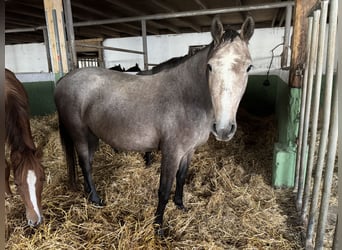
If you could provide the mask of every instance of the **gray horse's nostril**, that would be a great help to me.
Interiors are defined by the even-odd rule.
[[[212,128],[213,132],[217,133],[216,127],[216,123],[213,123]]]
[[[231,125],[230,134],[235,132],[236,128],[236,126],[237,125],[233,124]]]

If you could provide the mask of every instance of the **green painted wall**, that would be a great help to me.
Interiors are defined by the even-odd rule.
[[[265,84],[265,80],[267,79],[266,75],[250,75],[248,81],[247,89],[241,101],[241,106],[245,108],[249,113],[259,116],[266,116],[275,113],[276,100],[277,96],[277,89],[279,84],[285,84],[278,76],[272,76],[274,75],[269,76],[268,80],[268,84]]]
[[[56,110],[53,98],[54,84],[54,82],[46,81],[48,82],[29,82],[23,83],[24,86],[28,94],[29,98],[30,110],[31,116],[40,116],[47,115],[52,113]]]

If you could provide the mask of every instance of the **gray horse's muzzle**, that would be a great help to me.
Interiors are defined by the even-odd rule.
[[[212,132],[216,138],[217,140],[222,141],[229,141],[234,136],[237,127],[235,123],[230,123],[225,127],[217,127],[216,123],[214,123],[212,127]]]

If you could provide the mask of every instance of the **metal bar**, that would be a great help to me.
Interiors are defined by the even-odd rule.
[[[302,207],[302,203],[304,188],[304,178],[306,170],[306,159],[307,145],[309,125],[310,113],[311,109],[312,89],[317,53],[318,37],[319,19],[321,10],[317,10],[314,14],[313,20],[312,39],[310,55],[307,90],[306,105],[305,113],[304,118],[303,137],[302,146],[302,151],[300,157],[300,170],[299,183],[296,203],[298,211],[301,211]]]
[[[299,131],[298,140],[297,151],[296,164],[295,183],[294,187],[293,192],[297,192],[298,190],[299,183],[300,169],[300,165],[302,152],[304,124],[304,118],[306,106],[307,87],[308,77],[308,70],[307,68],[304,72],[303,85],[302,83],[301,105],[300,114]],[[308,20],[308,31],[307,44],[306,46],[308,50],[307,54],[306,63],[306,68],[309,64],[310,60],[311,49],[312,33],[313,21],[313,17],[309,17]]]
[[[339,233],[338,218],[338,214],[337,216],[335,228],[333,243],[332,249],[334,250],[338,250],[339,248]]]
[[[323,249],[325,231],[327,219],[329,202],[331,192],[331,188],[336,156],[338,135],[338,92],[337,88],[338,84],[335,84],[333,90],[333,95],[331,117],[331,122],[329,139],[329,143],[327,153],[327,161],[326,166],[325,177],[323,187],[320,210],[319,214],[317,230],[315,244],[315,249]]]
[[[44,42],[46,50],[47,56],[48,68],[48,72],[52,72],[51,55],[50,53],[49,42],[47,31],[46,27],[45,29],[44,27],[43,32]]]
[[[313,192],[308,223],[307,234],[307,244],[312,241],[313,237],[313,233],[316,221],[315,217],[316,213],[319,196],[319,190],[321,181],[324,162],[328,139],[329,127],[330,123],[331,105],[332,91],[333,85],[334,63],[335,58],[336,36],[336,32],[337,14],[332,13],[337,11],[336,1],[331,3],[330,10],[330,15],[328,35],[327,54],[327,58],[326,65],[328,65],[326,72],[326,77],[324,94],[323,115],[323,122],[321,134],[316,168],[315,173],[315,177],[314,181]]]
[[[299,130],[297,150],[296,164],[295,183],[294,187],[293,192],[298,192],[299,181],[300,171],[300,165],[302,152],[304,124],[304,118],[306,107],[307,86],[308,78],[308,70],[307,68],[304,72],[304,77],[302,86],[301,103],[300,115]],[[312,33],[313,22],[313,18],[309,16],[308,21],[308,31],[307,46],[306,46],[308,49],[306,61],[306,66],[309,65],[311,49]]]
[[[148,56],[147,43],[147,39],[146,24],[146,20],[142,20],[141,22],[142,32],[142,39],[143,47],[143,51],[144,57],[143,55],[144,63],[144,70],[148,70]]]
[[[293,6],[295,1],[287,1],[285,2],[279,2],[266,4],[252,5],[243,6],[227,8],[206,9],[204,10],[188,11],[172,13],[164,14],[166,13],[160,14],[156,14],[143,16],[129,17],[123,18],[107,19],[95,21],[91,21],[77,22],[74,23],[74,27],[78,27],[87,26],[109,24],[118,23],[131,22],[145,20],[158,20],[171,18],[195,16],[220,14],[236,12],[243,11],[247,11],[268,9],[281,8],[288,6]],[[5,30],[5,33],[28,32],[31,31],[35,31],[43,28],[46,26],[39,26],[33,28],[11,29]]]
[[[144,52],[133,50],[124,49],[120,48],[111,47],[105,46],[93,45],[78,43],[77,42],[76,46],[85,47],[94,48],[110,50],[123,52],[139,54],[144,54]]]
[[[321,2],[324,1],[328,1],[326,0],[317,0],[317,1],[312,7],[309,11],[308,14],[308,16],[313,16],[313,13],[317,10],[321,9]]]
[[[66,28],[68,40],[68,44],[69,52],[71,59],[71,64],[69,65],[70,69],[71,70],[75,68],[77,68],[77,56],[75,46],[75,38],[73,26],[73,21],[71,4],[70,0],[63,0],[64,10],[66,22]]]
[[[311,135],[309,147],[308,158],[304,191],[302,210],[301,219],[304,225],[307,225],[307,216],[309,204],[309,200],[311,193],[310,191],[311,187],[312,171],[314,163],[314,159],[316,147],[317,132],[318,124],[319,106],[320,102],[322,77],[324,60],[325,37],[326,33],[326,25],[327,19],[328,1],[322,1],[319,32],[318,49],[316,69],[315,76],[315,81],[313,93],[314,93],[312,106],[311,125]]]
[[[292,6],[288,5],[286,8],[286,19],[285,24],[284,39],[284,43],[282,56],[281,65],[282,68],[287,67],[288,61],[288,52],[290,45],[290,32],[292,16]]]
[[[57,53],[57,57],[59,69],[59,73],[61,77],[62,76],[64,71],[63,68],[62,59],[60,43],[59,33],[57,21],[57,14],[55,9],[53,9],[52,12],[53,21],[55,37],[56,41],[56,45],[57,49],[56,48]]]

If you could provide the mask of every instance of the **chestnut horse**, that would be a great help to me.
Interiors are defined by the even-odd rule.
[[[160,149],[162,154],[160,180],[158,195],[158,203],[155,215],[156,233],[163,235],[162,225],[165,208],[170,196],[171,188],[176,178],[176,185],[174,202],[178,208],[185,209],[183,202],[183,188],[187,171],[192,156],[196,148],[206,142],[211,132],[219,141],[227,141],[233,138],[237,128],[236,119],[236,112],[247,85],[248,73],[251,67],[251,58],[248,46],[248,42],[254,31],[254,20],[249,16],[241,27],[241,33],[231,29],[224,30],[222,24],[218,18],[214,18],[211,31],[213,42],[176,66],[152,75],[132,75],[100,68],[86,68],[74,70],[60,79],[56,86],[54,96],[58,113],[61,139],[66,156],[70,183],[74,185],[76,180],[76,171],[75,167],[77,156],[84,178],[84,188],[91,202],[101,206],[104,202],[97,193],[92,176],[92,162],[100,139],[119,150],[131,150],[143,152],[148,152],[154,149]]]
[[[26,217],[29,226],[38,226],[42,221],[41,195],[43,187],[43,183],[45,178],[43,167],[40,162],[41,152],[36,147],[33,140],[30,127],[29,116],[29,106],[27,93],[21,83],[11,71],[5,69],[5,83],[4,87],[5,97],[5,121],[6,135],[5,140],[10,152],[10,164],[6,160],[5,179],[5,193],[10,196],[11,192],[9,184],[10,168],[12,168],[14,176],[14,181],[17,187],[18,192],[23,200],[26,210]]]

